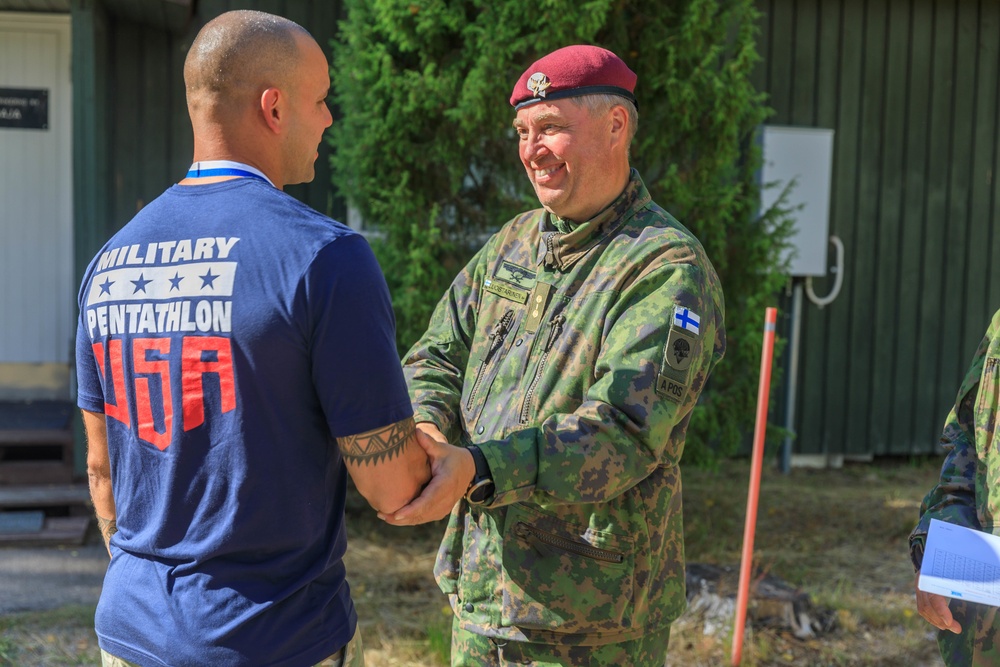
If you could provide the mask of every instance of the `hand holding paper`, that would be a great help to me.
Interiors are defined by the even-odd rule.
[[[991,534],[932,519],[926,542],[922,566],[918,581],[918,591],[1000,607],[1000,538]]]

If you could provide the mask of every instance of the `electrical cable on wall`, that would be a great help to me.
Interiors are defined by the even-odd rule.
[[[807,277],[805,281],[805,289],[808,297],[817,307],[822,308],[831,303],[837,298],[842,287],[844,271],[844,246],[842,242],[836,235],[830,237],[830,242],[834,245],[836,253],[836,264],[830,269],[835,275],[834,285],[830,293],[825,297],[817,297],[813,289],[811,276]]]

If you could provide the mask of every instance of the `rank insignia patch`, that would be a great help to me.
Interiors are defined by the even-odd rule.
[[[502,261],[495,271],[494,278],[524,289],[530,289],[534,285],[537,274],[529,269],[507,261]]]

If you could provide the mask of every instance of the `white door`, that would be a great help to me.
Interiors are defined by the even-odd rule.
[[[68,398],[75,298],[73,257],[71,52],[70,19],[68,14],[0,13],[0,398]]]

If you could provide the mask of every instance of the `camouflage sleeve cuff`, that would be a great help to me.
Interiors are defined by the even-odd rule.
[[[911,536],[909,546],[910,554],[910,558],[913,565],[915,573],[919,573],[922,565],[925,545],[925,536],[921,535],[919,536]]]
[[[494,481],[494,496],[483,505],[493,507],[507,505],[528,500],[534,492],[538,476],[538,438],[541,432],[534,427],[512,434],[502,441],[493,441],[477,444],[487,461]]]
[[[452,420],[438,410],[430,409],[424,406],[420,406],[414,405],[414,413],[413,418],[415,423],[427,422],[432,424],[438,428],[451,445],[459,445],[457,438],[451,431],[453,430],[453,424]]]

